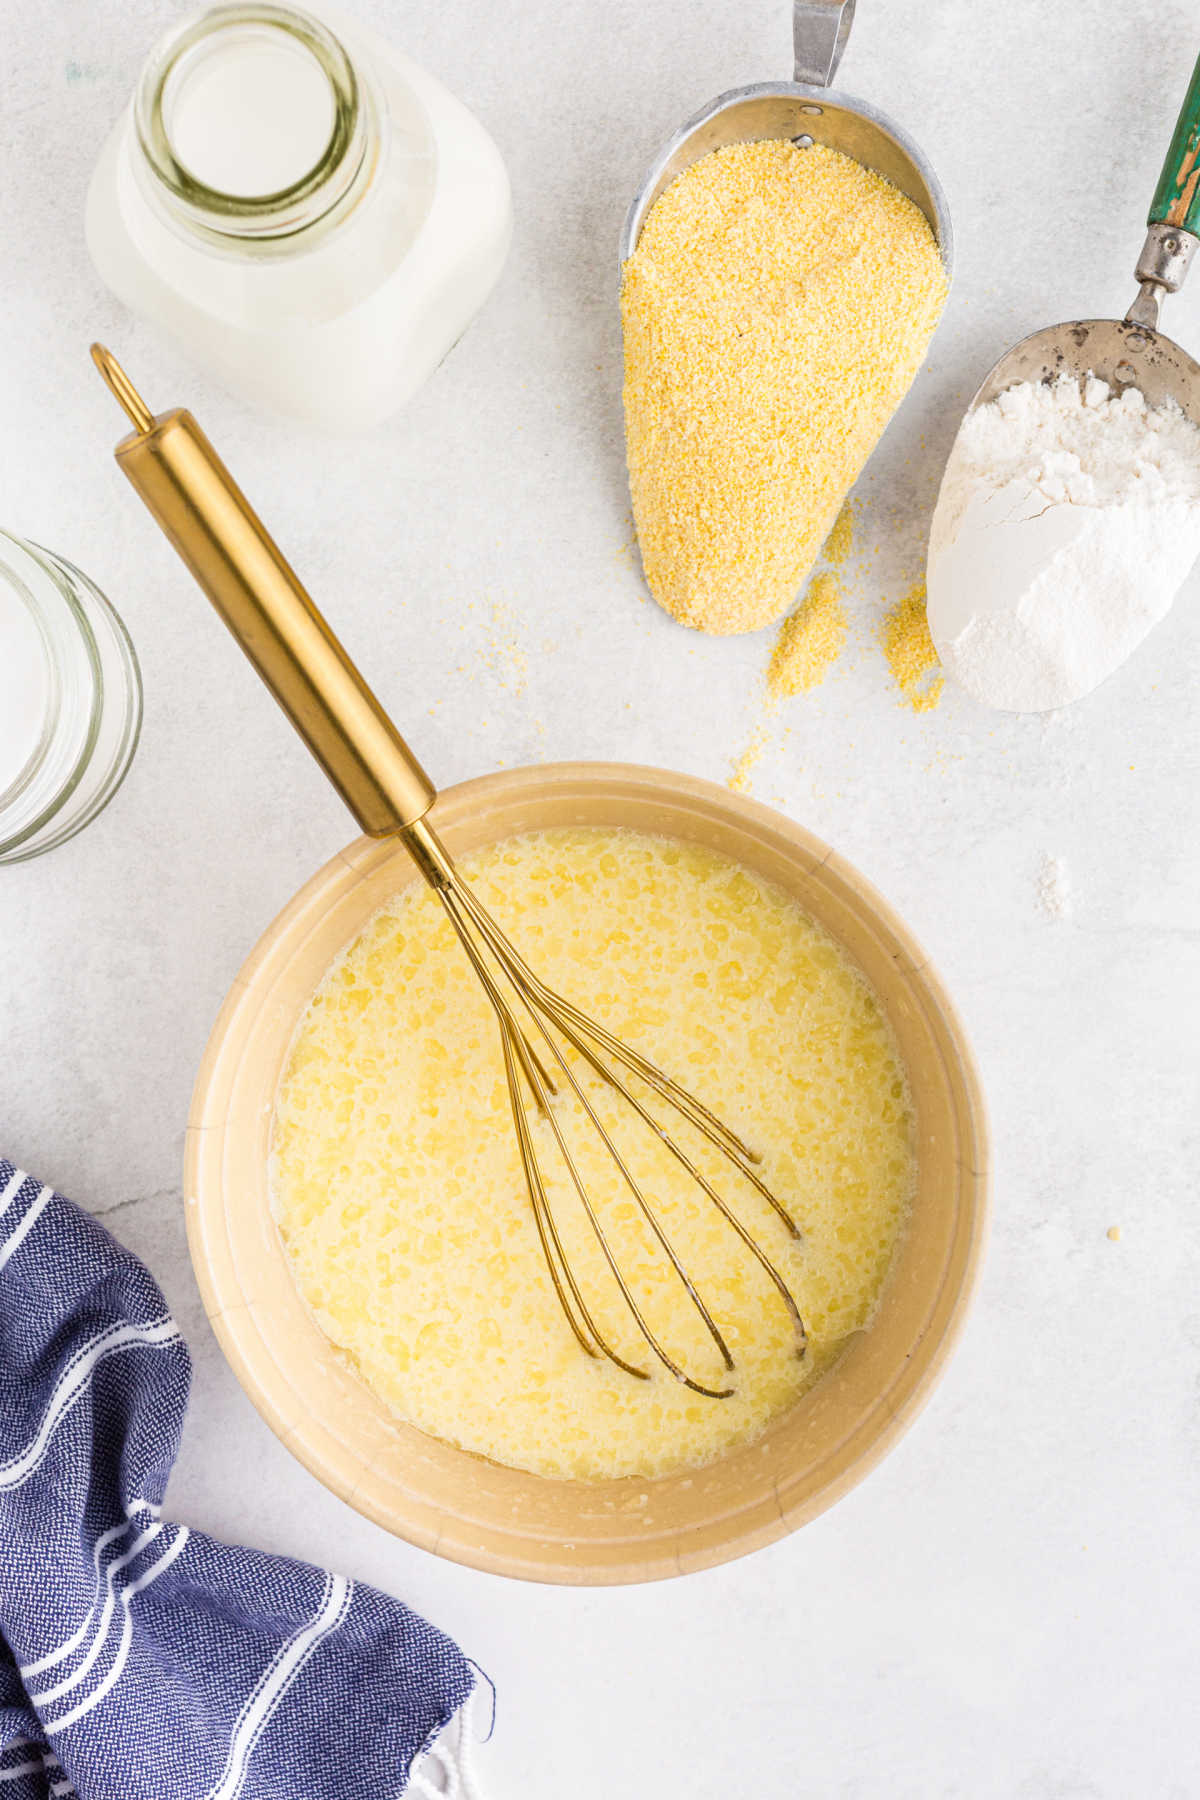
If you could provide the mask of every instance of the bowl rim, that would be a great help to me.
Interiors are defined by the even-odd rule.
[[[795,1510],[736,1527],[682,1562],[677,1552],[630,1546],[628,1561],[568,1568],[534,1550],[534,1539],[510,1532],[503,1553],[494,1542],[480,1543],[481,1531],[426,1530],[379,1505],[277,1405],[256,1368],[265,1340],[246,1324],[251,1311],[240,1289],[227,1290],[210,1251],[208,1220],[216,1202],[202,1164],[213,1156],[213,1127],[207,1116],[208,1096],[220,1079],[232,1028],[253,992],[253,980],[282,936],[313,907],[324,890],[378,852],[387,841],[362,836],[334,854],[305,882],[263,931],[232,982],[212,1028],[195,1080],[185,1139],[184,1207],[190,1257],[206,1316],[242,1390],[286,1448],[329,1490],[392,1535],[454,1562],[490,1573],[553,1584],[598,1585],[655,1580],[727,1562],[785,1536],[830,1507],[879,1464],[928,1403],[960,1339],[977,1286],[990,1222],[990,1128],[981,1079],[960,1015],[922,944],[872,883],[816,835],[770,806],[701,778],[647,765],[592,761],[564,761],[499,770],[441,791],[434,811],[472,817],[486,811],[489,804],[557,785],[581,784],[598,794],[618,786],[671,802],[693,800],[715,808],[734,826],[755,827],[810,858],[810,873],[830,863],[891,938],[943,1023],[954,1057],[953,1069],[973,1144],[971,1197],[956,1204],[968,1230],[955,1290],[933,1343],[925,1333],[910,1354],[921,1366],[885,1420],[856,1421],[845,1441],[865,1435],[830,1478]]]

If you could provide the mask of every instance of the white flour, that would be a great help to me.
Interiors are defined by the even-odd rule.
[[[1048,918],[1061,919],[1069,917],[1073,909],[1073,897],[1071,880],[1065,860],[1057,857],[1045,856],[1037,881],[1037,898],[1040,909]]]
[[[1167,611],[1200,550],[1200,432],[1173,403],[1151,409],[1137,389],[1114,394],[1102,380],[1061,378],[1052,384],[1021,382],[965,419],[948,460],[932,523],[927,578],[929,627],[943,666],[969,693],[988,706],[1015,711],[1044,711],[1064,705],[1090,692],[1122,663]]]

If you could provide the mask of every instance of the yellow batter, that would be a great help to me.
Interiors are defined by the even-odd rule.
[[[300,1289],[323,1329],[391,1408],[429,1433],[503,1463],[561,1477],[652,1476],[704,1461],[756,1433],[829,1365],[853,1332],[869,1324],[913,1188],[912,1120],[905,1078],[876,998],[833,942],[783,893],[709,850],[629,832],[577,827],[512,839],[465,859],[462,871],[535,969],[552,985],[678,1078],[763,1155],[762,1176],[804,1229],[797,1245],[748,1182],[686,1125],[676,1134],[772,1256],[798,1299],[811,1339],[803,1362],[778,1294],[710,1203],[643,1125],[594,1079],[587,1082],[724,1332],[737,1361],[736,1396],[707,1400],[660,1371],[646,1383],[582,1354],[561,1312],[540,1251],[522,1176],[493,1016],[433,895],[415,886],[382,910],[329,970],[300,1024],[280,1088],[272,1138],[275,1215]],[[654,1249],[617,1172],[569,1100],[555,1104],[586,1180],[646,1311],[669,1349],[697,1378],[722,1385],[719,1357],[661,1254]],[[603,1265],[543,1123],[533,1127],[559,1224],[598,1322],[629,1360],[654,1367]]]

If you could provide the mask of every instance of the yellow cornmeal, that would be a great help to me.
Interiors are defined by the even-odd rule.
[[[842,507],[824,544],[822,554],[824,560],[834,568],[841,568],[847,560],[853,547],[854,520],[855,514],[852,502],[847,500]]]
[[[761,721],[756,727],[749,743],[733,763],[727,785],[732,792],[747,793],[751,791],[753,774],[768,748],[770,741],[770,733],[766,724]]]
[[[849,626],[839,578],[828,569],[812,577],[802,603],[782,622],[768,662],[764,680],[763,712],[768,716],[776,712],[782,701],[820,686],[845,647]],[[727,785],[735,792],[751,791],[753,772],[769,747],[770,733],[765,716],[757,725],[749,744],[734,763]],[[853,513],[851,503],[846,501],[822,550],[822,559],[835,570],[844,565],[852,549]]]
[[[738,1360],[736,1397],[706,1400],[660,1372],[644,1383],[581,1353],[562,1315],[542,1259],[521,1172],[493,1018],[433,895],[414,888],[385,907],[327,973],[298,1029],[281,1086],[272,1135],[275,1214],[300,1290],[323,1328],[394,1411],[436,1436],[509,1465],[571,1478],[656,1474],[703,1461],[763,1428],[870,1320],[910,1198],[914,1170],[908,1089],[877,1000],[829,938],[784,894],[708,850],[635,834],[580,827],[513,839],[463,860],[463,873],[544,978],[683,1081],[763,1154],[762,1175],[805,1229],[799,1247],[744,1179],[686,1125],[677,1134],[794,1284],[813,1342],[802,1363],[780,1299],[724,1221],[649,1132],[592,1080],[587,1085],[649,1191]],[[586,1180],[639,1296],[671,1351],[700,1379],[721,1377],[720,1362],[678,1285],[651,1247],[612,1165],[565,1101],[557,1103]],[[586,1231],[543,1124],[534,1126],[562,1232],[598,1320],[630,1359],[645,1365],[648,1356]]]
[[[814,577],[800,606],[786,619],[781,627],[768,665],[767,684],[769,697],[779,699],[809,691],[820,685],[841,652],[846,639],[848,622],[838,580],[831,573],[821,573]]]
[[[915,583],[898,603],[886,614],[881,627],[881,640],[891,673],[905,698],[917,713],[931,711],[940,701],[944,688],[944,680],[927,621],[925,582],[921,580]]]
[[[887,181],[836,150],[772,140],[714,150],[678,177],[652,207],[622,280],[627,454],[635,520],[647,583],[658,603],[684,623],[716,634],[752,631],[772,622],[794,601],[834,524],[843,500],[920,365],[945,300],[947,280],[931,229],[920,209]]]

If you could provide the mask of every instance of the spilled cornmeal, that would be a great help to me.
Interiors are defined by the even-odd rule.
[[[735,1398],[706,1400],[662,1373],[643,1383],[581,1353],[560,1310],[538,1246],[510,1115],[494,1019],[434,896],[420,886],[397,895],[329,969],[300,1024],[279,1091],[273,1134],[273,1207],[297,1284],[322,1328],[393,1411],[440,1438],[514,1467],[565,1477],[651,1476],[702,1462],[755,1433],[825,1370],[873,1313],[914,1186],[913,1121],[898,1052],[874,995],[828,936],[785,894],[708,849],[628,832],[580,827],[514,838],[462,860],[464,874],[540,975],[691,1088],[763,1154],[762,1175],[805,1229],[797,1246],[752,1187],[686,1125],[676,1134],[776,1260],[800,1301],[812,1342],[803,1362],[776,1291],[710,1203],[649,1132],[593,1078],[586,1085],[655,1199],[684,1261],[726,1332],[739,1368]],[[713,1347],[645,1231],[613,1166],[567,1102],[556,1102],[586,1181],[647,1310],[670,1349],[700,1378],[721,1374]],[[647,1360],[556,1159],[546,1126],[533,1124],[561,1231],[599,1321],[631,1361]]]

